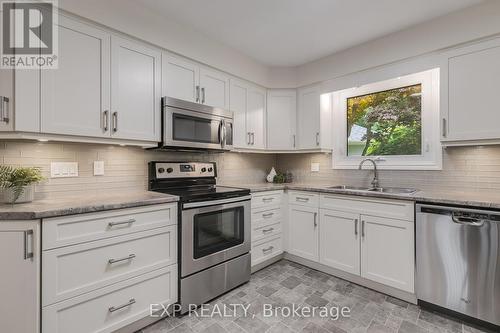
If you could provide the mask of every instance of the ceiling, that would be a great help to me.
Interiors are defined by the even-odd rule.
[[[208,37],[230,46],[268,66],[297,66],[365,42],[406,28],[466,7],[480,3],[483,0],[261,0],[136,0],[145,6],[182,25],[189,26],[203,33]]]

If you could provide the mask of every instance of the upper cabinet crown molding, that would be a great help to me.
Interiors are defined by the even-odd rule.
[[[180,57],[164,52],[162,58],[162,68],[163,95],[188,101],[225,109],[229,109],[229,76],[222,72],[207,67]]]

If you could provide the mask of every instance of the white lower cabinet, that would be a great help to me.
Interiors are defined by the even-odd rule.
[[[287,251],[291,254],[307,259],[315,261],[319,261],[319,239],[318,216],[318,208],[291,204],[288,209],[289,213],[288,214],[288,242]]]
[[[320,209],[320,254],[319,261],[323,264],[341,270],[354,274],[360,275],[360,248],[359,215],[352,213],[343,212],[334,210]]]
[[[16,333],[38,333],[40,329],[40,303],[39,299],[40,289],[40,221],[0,221],[0,264],[2,268],[0,279],[0,331]]]
[[[362,230],[361,251],[361,276],[368,279],[396,288],[412,293],[414,292],[414,222],[408,221],[361,215]]]

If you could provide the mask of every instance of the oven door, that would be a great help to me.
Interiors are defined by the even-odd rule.
[[[182,212],[181,239],[181,278],[228,260],[244,254],[250,252],[250,196],[205,202],[184,204]]]
[[[198,112],[172,107],[164,107],[163,140],[163,146],[184,147],[204,149],[229,150],[233,145],[227,145],[225,139],[230,135],[232,141],[232,126],[230,120],[228,120],[228,126],[225,125],[226,118],[221,116]]]

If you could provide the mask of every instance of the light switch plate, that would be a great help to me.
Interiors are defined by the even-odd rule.
[[[51,178],[77,177],[78,177],[78,163],[76,162],[51,162]]]
[[[104,161],[94,161],[93,170],[93,175],[96,176],[103,176],[104,174]]]
[[[319,172],[320,170],[320,163],[316,163],[314,162],[312,163],[311,164],[311,172]]]

